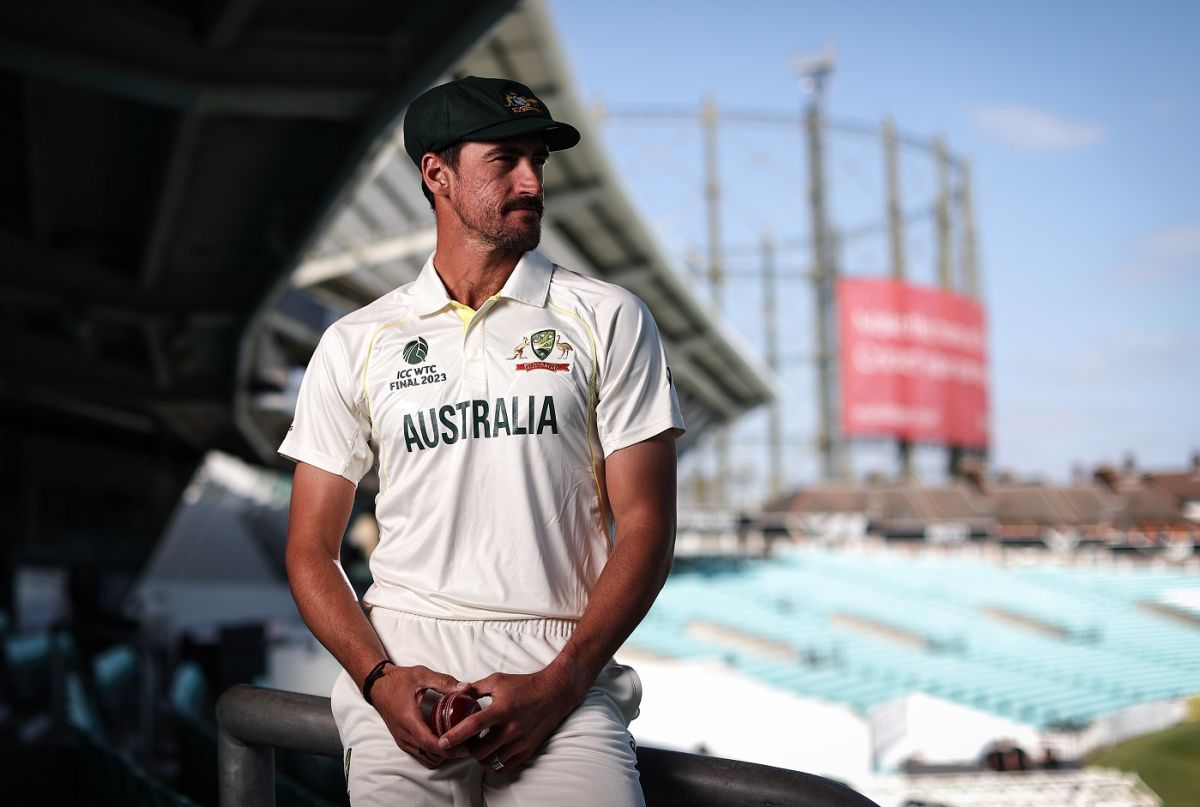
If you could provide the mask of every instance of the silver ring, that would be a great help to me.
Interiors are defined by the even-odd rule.
[[[496,771],[500,771],[505,767],[499,758],[498,753],[494,753],[489,757],[489,761],[492,767]]]

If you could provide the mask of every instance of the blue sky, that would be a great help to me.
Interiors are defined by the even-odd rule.
[[[890,114],[903,130],[924,136],[939,135],[972,162],[980,258],[990,335],[994,466],[1029,476],[1068,477],[1072,464],[1119,460],[1129,451],[1146,467],[1179,467],[1200,447],[1200,110],[1200,3],[805,3],[609,2],[599,5],[549,0],[579,95],[614,110],[648,106],[693,107],[710,95],[721,109],[755,107],[787,113],[805,103],[792,66],[793,56],[835,46],[837,69],[827,94],[830,117],[875,122]],[[615,117],[601,131],[613,161],[673,258],[704,250],[698,128],[690,123],[646,124]],[[727,246],[752,246],[767,228],[781,241],[807,237],[801,142],[789,129],[741,126],[722,129],[721,146]],[[846,226],[881,218],[878,145],[835,136],[827,163],[836,217]],[[784,371],[792,410],[788,475],[796,483],[813,477],[811,371],[799,363]],[[753,345],[758,339],[756,284],[731,279],[726,313]],[[928,198],[934,187],[929,161],[906,155],[901,183],[910,206]],[[784,354],[811,351],[811,300],[798,280],[784,291],[796,304],[796,335]],[[842,260],[851,274],[881,274],[886,268],[880,241],[847,247]],[[908,249],[915,280],[933,280],[930,227],[912,226]],[[741,425],[739,467],[760,467],[754,447],[763,430],[760,416]],[[891,467],[890,447],[868,445],[855,450],[854,474]],[[752,253],[729,257],[730,268],[753,268]],[[923,452],[922,467],[934,473],[941,455]],[[780,256],[781,265],[804,261],[799,252]]]

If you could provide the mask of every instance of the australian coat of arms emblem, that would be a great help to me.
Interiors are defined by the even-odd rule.
[[[516,370],[527,370],[542,369],[554,371],[566,371],[570,367],[567,363],[545,361],[554,351],[558,351],[557,360],[566,359],[574,350],[571,344],[560,338],[555,329],[542,329],[522,338],[521,343],[516,346],[510,359],[525,359],[525,349],[531,349],[537,361],[516,364]]]
[[[531,112],[539,112],[543,111],[538,99],[531,96],[526,96],[514,90],[511,90],[506,93],[505,98],[506,104],[512,112],[516,113]]]

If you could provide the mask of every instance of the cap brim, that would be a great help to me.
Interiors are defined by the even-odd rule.
[[[580,132],[571,125],[543,118],[519,118],[497,124],[469,134],[463,137],[462,141],[493,141],[538,132],[544,133],[546,146],[552,151],[568,149],[577,145],[581,138]]]

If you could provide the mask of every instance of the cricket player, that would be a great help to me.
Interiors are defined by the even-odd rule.
[[[416,165],[436,219],[436,249],[416,279],[333,324],[324,334],[301,383],[296,416],[279,452],[296,462],[286,558],[291,591],[310,630],[343,666],[330,698],[344,749],[349,794],[354,805],[642,805],[630,724],[642,692],[636,673],[611,658],[646,613],[667,578],[675,542],[676,438],[684,426],[657,327],[644,303],[620,287],[561,268],[536,251],[543,212],[543,170],[552,152],[576,146],[580,132],[553,116],[528,87],[507,79],[468,77],[430,89],[411,104],[404,121],[405,148]],[[359,603],[343,572],[338,554],[358,482],[374,466],[379,472],[376,512],[381,539],[369,562],[374,583]],[[439,738],[427,726],[420,707],[430,692],[457,691],[482,699],[486,707]]]

